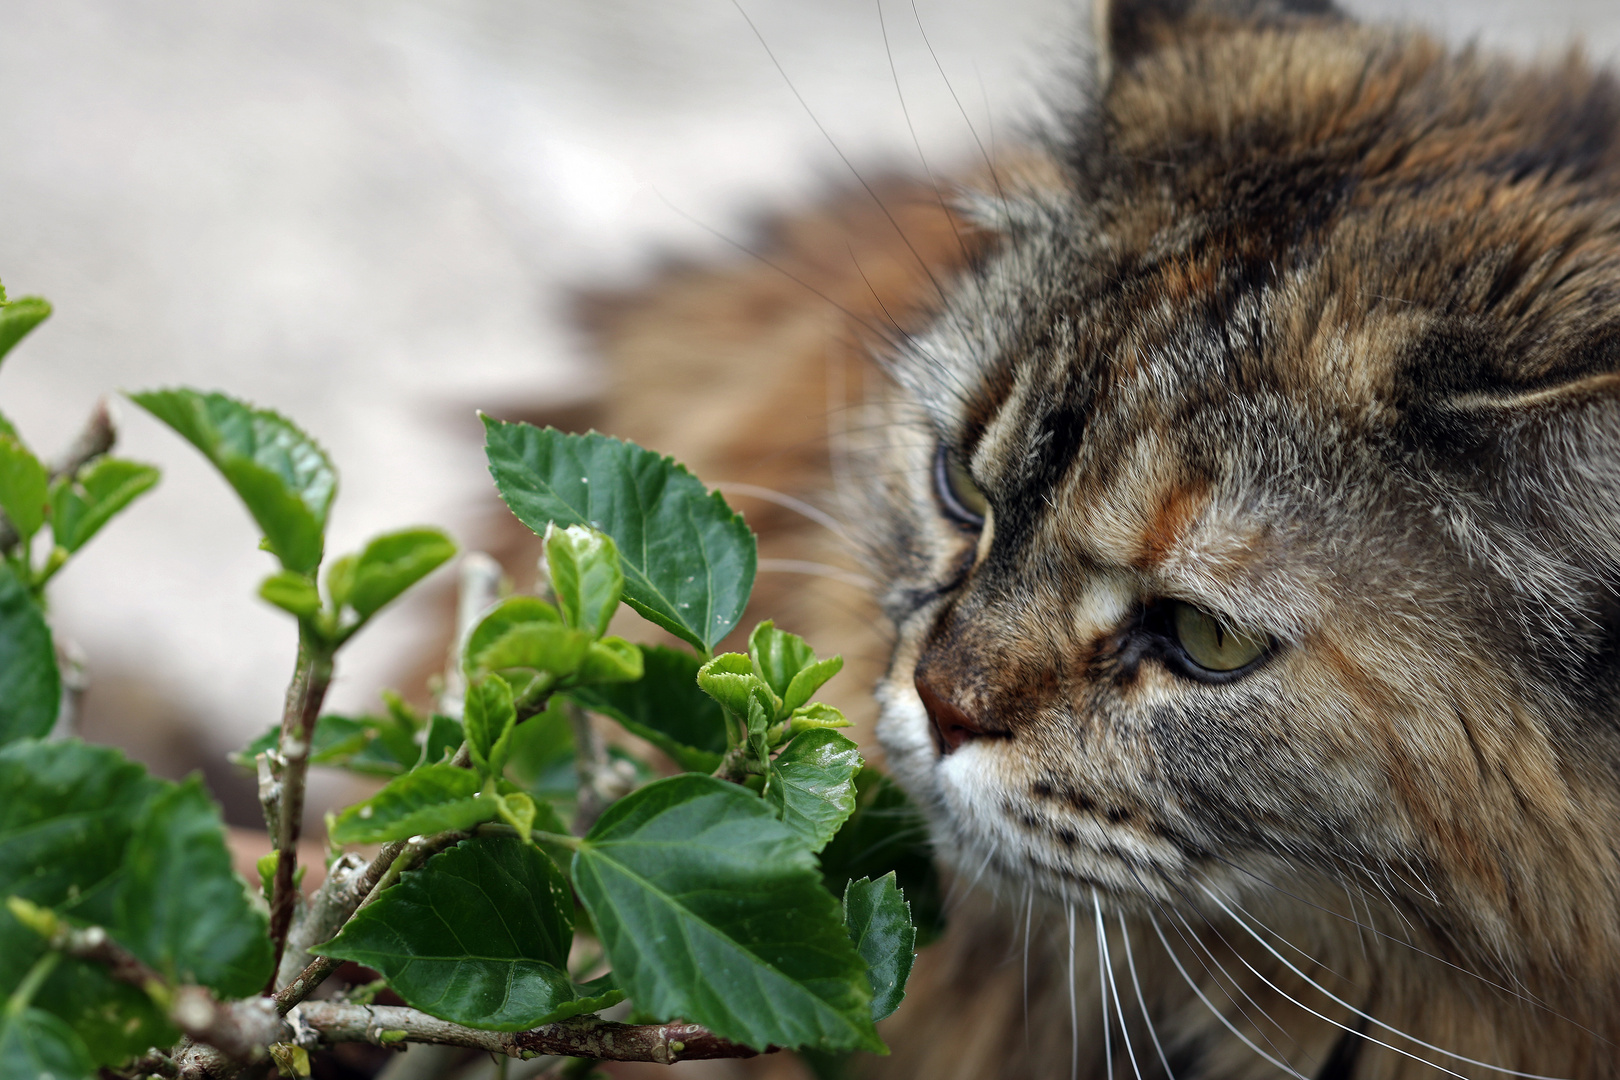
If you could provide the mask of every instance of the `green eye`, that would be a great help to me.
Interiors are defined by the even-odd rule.
[[[936,456],[934,477],[936,490],[947,515],[961,523],[977,528],[983,527],[990,508],[987,498],[973,480],[967,469],[945,444],[941,442]]]
[[[1235,631],[1215,617],[1192,605],[1177,601],[1171,601],[1171,625],[1178,643],[1189,658],[1202,669],[1220,673],[1236,671],[1258,660],[1267,651],[1267,642],[1262,638]]]

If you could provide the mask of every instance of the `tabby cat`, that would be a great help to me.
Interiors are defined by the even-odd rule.
[[[1323,0],[1115,0],[1100,5],[1093,87],[1049,141],[968,198],[969,221],[906,219],[914,247],[958,268],[890,283],[870,251],[861,279],[875,306],[832,284],[804,242],[796,274],[889,332],[882,360],[897,386],[847,465],[872,573],[897,636],[878,690],[886,764],[926,811],[959,893],[948,941],[923,955],[908,1003],[885,1030],[895,1055],[870,1067],[889,1077],[1381,1078],[1620,1075],[1620,123],[1620,87],[1577,57],[1530,70],[1410,32],[1353,24]],[[824,320],[761,316],[783,349],[825,332]],[[621,322],[618,348],[672,348]]]

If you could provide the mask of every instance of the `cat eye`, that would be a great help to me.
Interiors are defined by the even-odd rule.
[[[1218,618],[1193,605],[1178,601],[1168,601],[1169,629],[1188,660],[1206,673],[1231,674],[1249,666],[1264,657],[1270,644],[1263,638],[1235,630]]]
[[[985,495],[973,480],[966,467],[945,443],[941,443],[936,454],[934,476],[936,493],[947,515],[959,523],[975,528],[982,528],[989,512],[989,504]]]

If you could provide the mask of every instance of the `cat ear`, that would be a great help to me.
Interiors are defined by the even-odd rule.
[[[1153,51],[1182,33],[1228,24],[1267,24],[1285,22],[1304,17],[1342,17],[1332,0],[1094,0],[1094,31],[1101,84],[1106,85],[1114,72],[1129,66],[1139,56]]]

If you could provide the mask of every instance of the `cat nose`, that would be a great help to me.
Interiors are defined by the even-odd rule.
[[[933,725],[937,742],[943,756],[953,752],[968,740],[985,734],[984,730],[974,718],[952,703],[932,687],[922,676],[915,677],[915,687]]]

